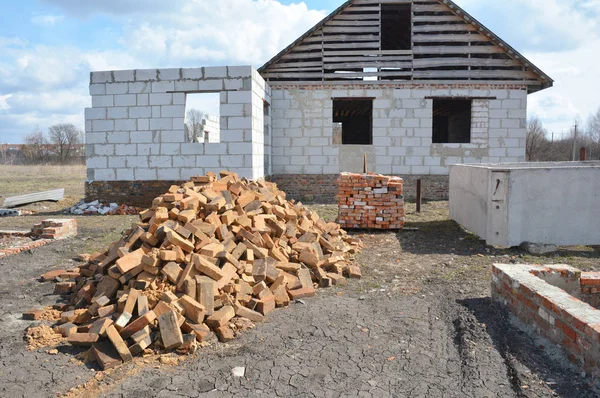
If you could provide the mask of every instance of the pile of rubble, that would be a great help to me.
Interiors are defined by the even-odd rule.
[[[125,204],[119,206],[117,203],[103,204],[97,200],[92,202],[87,203],[83,200],[65,211],[65,214],[84,215],[93,215],[97,214],[102,215],[134,215],[139,213],[142,209],[137,207],[125,205]]]
[[[221,342],[227,342],[278,307],[285,307],[293,300],[315,295],[315,288],[346,284],[346,277],[361,278],[360,268],[352,263],[353,255],[361,250],[361,241],[347,235],[338,224],[326,222],[301,204],[285,200],[285,194],[270,182],[240,180],[235,173],[221,172],[221,180],[214,174],[194,178],[181,186],[172,186],[168,193],[154,199],[152,207],[140,213],[141,222],[137,223],[105,252],[92,254],[74,274],[61,271],[54,293],[70,296],[68,304],[58,306],[63,312],[56,328],[72,345],[90,347],[95,358],[103,368],[115,367],[134,356],[162,350],[184,349],[206,341],[215,333]]]

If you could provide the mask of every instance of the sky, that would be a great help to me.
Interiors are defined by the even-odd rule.
[[[0,0],[3,10],[0,20],[0,143],[21,143],[26,135],[38,129],[45,131],[54,123],[72,123],[83,129],[83,110],[91,104],[88,88],[90,71],[171,67],[193,67],[217,65],[252,65],[259,67],[341,4],[341,0],[151,0]],[[600,63],[600,0],[515,0],[500,2],[493,0],[456,0],[459,5],[515,48],[555,80],[554,87],[529,96],[529,116],[539,116],[547,129],[557,135],[568,132],[577,117],[584,126],[589,116],[600,107],[600,78],[596,68]],[[212,114],[218,109],[216,97],[207,97],[193,102]]]

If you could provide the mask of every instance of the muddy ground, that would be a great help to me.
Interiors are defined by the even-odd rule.
[[[347,287],[319,290],[318,296],[270,314],[267,321],[231,343],[203,348],[177,366],[164,365],[155,359],[137,360],[111,372],[99,373],[96,365],[74,358],[84,351],[62,344],[54,356],[45,349],[28,352],[23,341],[23,331],[31,322],[20,320],[23,310],[55,303],[52,283],[39,283],[39,275],[50,269],[73,265],[72,259],[76,254],[101,249],[133,221],[134,217],[79,217],[80,236],[0,260],[0,397],[49,397],[67,393],[71,396],[140,397],[439,397],[596,397],[589,380],[584,377],[546,342],[532,339],[518,328],[507,312],[489,300],[489,272],[493,262],[565,263],[585,269],[599,268],[600,248],[588,247],[563,248],[559,253],[541,257],[527,255],[519,250],[495,250],[448,219],[447,202],[430,202],[421,215],[414,214],[414,205],[408,205],[408,226],[419,230],[394,233],[357,233],[364,241],[367,249],[358,258],[363,267],[364,279],[351,281]],[[23,229],[47,215],[0,219],[0,229]],[[324,217],[335,218],[335,206],[313,206]],[[234,377],[230,371],[235,367],[246,367],[245,377]]]

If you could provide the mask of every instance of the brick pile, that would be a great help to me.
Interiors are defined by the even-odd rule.
[[[585,370],[587,374],[595,378],[600,376],[600,311],[578,298],[581,293],[594,291],[600,279],[600,273],[586,273],[582,275],[581,271],[565,265],[551,265],[545,266],[514,264],[494,264],[492,270],[492,298],[505,305],[526,325],[562,348],[570,361]]]
[[[31,232],[32,238],[39,239],[47,239],[56,240],[69,238],[77,235],[77,219],[47,219],[38,224],[35,224]]]
[[[349,236],[336,223],[326,222],[301,204],[285,200],[285,194],[270,182],[240,180],[235,173],[222,172],[220,181],[215,174],[197,177],[180,186],[172,186],[167,193],[154,199],[152,207],[140,213],[140,221],[127,231],[103,253],[94,253],[73,273],[63,270],[45,274],[43,279],[61,278],[55,286],[55,293],[63,295],[67,301],[56,305],[63,312],[56,328],[72,345],[89,347],[100,366],[106,369],[130,360],[136,355],[165,350],[182,350],[211,339],[215,334],[221,342],[227,342],[278,307],[285,307],[293,300],[315,295],[315,288],[346,284],[346,277],[361,277],[360,268],[352,263],[352,258],[361,248],[360,241]]]
[[[401,229],[404,225],[405,217],[403,191],[403,180],[400,178],[371,173],[366,174],[342,173],[338,179],[338,222],[343,228],[350,229]]]

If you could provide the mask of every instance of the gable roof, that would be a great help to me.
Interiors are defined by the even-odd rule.
[[[478,32],[488,37],[491,42],[501,48],[507,56],[516,61],[518,61],[525,67],[536,75],[540,82],[539,89],[541,90],[553,86],[553,79],[536,66],[515,49],[474,18],[451,0],[437,0],[437,2],[448,7],[453,14],[460,18],[466,23],[475,26]],[[358,2],[355,0],[346,0],[343,4],[296,40],[257,70],[262,73],[268,70],[270,67],[278,62],[306,39],[325,26],[330,21],[345,10],[350,6]],[[531,92],[539,90],[535,89]]]

